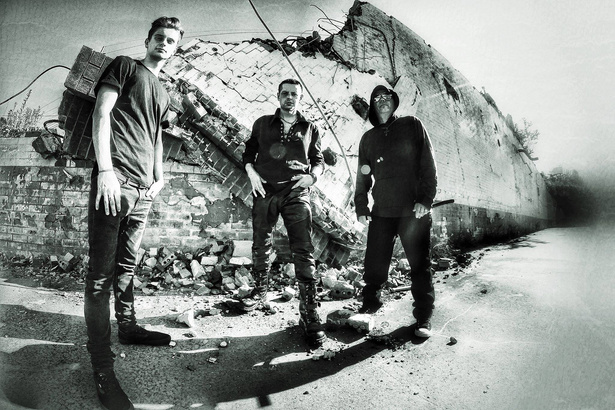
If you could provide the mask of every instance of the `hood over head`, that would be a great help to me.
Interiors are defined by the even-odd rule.
[[[384,91],[392,96],[393,104],[393,110],[392,115],[394,114],[399,105],[399,97],[397,93],[392,89],[388,88],[383,85],[377,85],[373,90],[370,96],[369,109],[369,113],[368,117],[370,122],[374,127],[380,124],[375,108],[373,100],[374,96],[378,93],[382,93]]]

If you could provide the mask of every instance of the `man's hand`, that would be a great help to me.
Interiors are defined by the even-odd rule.
[[[309,174],[302,174],[300,175],[296,175],[291,178],[291,181],[298,181],[293,185],[292,189],[297,188],[307,188],[311,186],[315,183],[314,178]]]
[[[145,196],[153,200],[158,194],[163,187],[164,185],[164,180],[158,180],[153,183],[149,188],[145,194]]]
[[[367,226],[371,220],[371,217],[366,215],[363,215],[358,217],[358,222],[362,224]]]
[[[417,219],[419,219],[428,214],[431,213],[431,209],[426,207],[422,204],[417,202],[414,206],[413,210]]]
[[[104,172],[98,174],[97,181],[98,188],[95,203],[95,209],[99,210],[101,198],[102,198],[104,206],[105,214],[109,215],[110,212],[114,216],[121,211],[121,191],[119,182],[114,172]]]
[[[256,172],[252,166],[246,166],[246,171],[251,183],[253,196],[258,196],[259,193],[264,198],[266,193],[263,184],[267,182]]]

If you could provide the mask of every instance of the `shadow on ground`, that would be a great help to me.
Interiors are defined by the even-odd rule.
[[[424,341],[414,336],[410,327],[403,327],[384,332],[378,340],[371,340],[353,330],[340,330],[331,334],[342,349],[332,360],[313,360],[302,340],[302,334],[296,325],[261,336],[239,337],[220,335],[215,337],[178,340],[176,347],[125,346],[118,344],[115,324],[112,340],[114,351],[119,355],[116,359],[116,372],[124,388],[138,408],[188,408],[199,405],[203,408],[212,408],[218,403],[254,398],[263,407],[271,403],[271,395],[307,384],[342,371],[387,349],[398,348],[407,343],[417,344]],[[9,335],[0,342],[2,373],[1,389],[10,403],[28,408],[63,409],[97,408],[97,401],[85,344],[85,325],[82,317],[31,310],[19,305],[0,305],[4,334]],[[163,317],[144,318],[141,323],[162,323]],[[219,347],[222,341],[228,342],[228,348]]]

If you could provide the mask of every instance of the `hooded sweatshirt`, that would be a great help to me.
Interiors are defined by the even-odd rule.
[[[356,216],[403,217],[414,215],[413,208],[416,203],[420,203],[430,209],[436,193],[437,173],[432,145],[427,132],[419,119],[412,116],[398,117],[393,114],[399,105],[399,97],[394,91],[380,85],[373,90],[370,99],[369,120],[375,126],[362,136],[359,147],[355,197]],[[373,101],[374,94],[385,91],[392,95],[393,113],[386,123],[380,125]],[[368,206],[368,194],[371,190],[373,204],[371,213]]]

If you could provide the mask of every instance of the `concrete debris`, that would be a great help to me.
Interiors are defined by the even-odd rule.
[[[193,259],[190,263],[190,269],[194,278],[197,279],[200,277],[205,275],[205,271],[201,264],[196,260]]]
[[[334,285],[329,294],[330,297],[337,299],[345,299],[352,298],[355,293],[355,287],[351,284],[344,281],[338,281]]]
[[[183,323],[187,325],[192,328],[192,327],[196,327],[196,323],[194,315],[194,311],[192,308],[185,311],[179,315],[178,316],[176,320],[179,323]]]
[[[293,263],[288,263],[283,266],[282,271],[285,276],[291,278],[296,278],[295,267]]]
[[[293,299],[295,297],[296,293],[295,289],[291,287],[286,287],[283,292],[282,294],[282,298],[287,301],[289,301]]]
[[[250,258],[244,257],[233,257],[229,259],[229,264],[237,266],[241,266],[253,264]]]
[[[453,259],[447,258],[441,258],[439,259],[438,260],[438,268],[443,269],[447,269],[451,266],[452,260]]]
[[[351,310],[345,309],[341,309],[330,312],[327,316],[326,323],[326,328],[333,331],[343,327],[350,327],[362,332],[371,332],[374,328],[374,320],[372,315],[364,314],[359,314]]]
[[[408,260],[404,258],[399,260],[397,265],[397,269],[403,271],[408,271],[410,270],[410,266]]]

